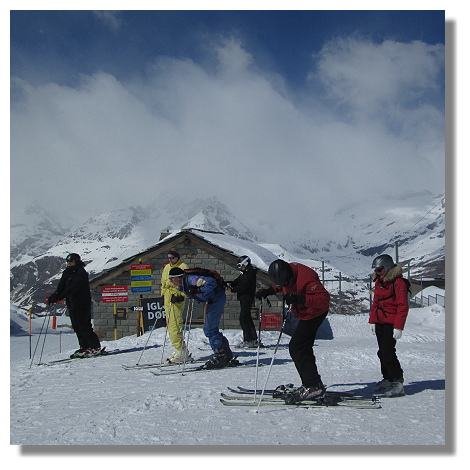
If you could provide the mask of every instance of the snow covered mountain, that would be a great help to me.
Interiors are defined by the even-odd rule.
[[[34,210],[22,215],[23,220],[30,216],[31,223],[11,224],[11,301],[23,306],[35,302],[43,302],[45,293],[50,293],[51,282],[58,278],[64,267],[64,259],[70,251],[79,253],[87,265],[87,271],[91,274],[98,273],[157,243],[163,234],[182,228],[193,228],[224,233],[243,240],[256,241],[255,235],[229,212],[227,207],[214,198],[185,202],[172,200],[168,203],[159,205],[154,204],[147,207],[135,206],[102,214],[89,218],[83,225],[68,232],[53,221],[52,216],[36,205]]]
[[[23,214],[12,214],[12,219],[10,225],[10,236],[11,240],[10,251],[10,262],[21,260],[28,256],[33,257],[43,253],[70,232],[70,223],[59,221],[51,214],[43,208],[35,201],[27,208]]]
[[[79,227],[69,230],[36,204],[23,215],[21,222],[11,221],[11,301],[18,305],[25,306],[44,301],[45,294],[50,292],[52,282],[57,279],[64,268],[64,259],[69,252],[78,252],[86,263],[89,274],[98,273],[157,243],[162,235],[179,229],[190,228],[222,233],[238,239],[258,244],[271,250],[276,256],[289,260],[303,262],[318,269],[323,261],[327,264],[330,276],[337,278],[340,274],[346,283],[351,280],[350,292],[359,289],[352,280],[365,279],[369,273],[372,259],[379,254],[386,252],[394,257],[397,243],[400,262],[410,261],[413,277],[444,277],[445,249],[445,207],[443,195],[435,196],[426,192],[378,198],[348,207],[337,213],[331,239],[316,238],[314,229],[306,225],[303,233],[296,232],[279,241],[273,233],[270,240],[262,239],[254,228],[250,229],[231,214],[230,210],[215,197],[191,201],[179,201],[173,198],[162,204],[152,204],[146,207],[136,206],[110,212],[92,217]],[[365,284],[359,290],[366,292]],[[250,224],[256,227],[256,220]]]
[[[335,217],[335,228],[332,239],[316,238],[311,230],[292,238],[293,242],[284,244],[288,250],[307,257],[313,257],[330,263],[342,271],[360,277],[360,273],[369,272],[372,259],[382,253],[390,254],[395,260],[397,249],[399,262],[406,268],[409,260],[413,270],[413,277],[445,278],[445,196],[432,194],[427,191],[396,195],[387,195],[349,206],[338,212]]]

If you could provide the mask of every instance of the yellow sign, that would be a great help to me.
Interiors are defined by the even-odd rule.
[[[145,275],[150,275],[152,274],[152,270],[150,269],[146,270],[131,270],[131,276],[133,276],[140,275],[138,276]]]
[[[131,283],[131,287],[137,287],[150,286],[152,285],[152,281],[132,281]]]

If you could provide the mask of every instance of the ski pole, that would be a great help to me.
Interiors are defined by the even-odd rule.
[[[45,316],[41,327],[36,345],[34,351],[32,355],[30,366],[30,369],[33,363],[37,348],[39,344],[40,339],[46,322],[46,318]],[[49,309],[47,310],[50,310],[50,306],[49,304]]]
[[[50,315],[47,316],[47,321],[46,332],[44,336],[43,343],[41,351],[39,360],[39,364],[41,364],[43,353],[45,345],[45,344],[47,337],[47,332],[49,327],[50,321]]]
[[[155,319],[155,321],[152,329],[150,332],[140,356],[136,364],[137,365],[139,365],[141,359],[147,347],[147,345],[156,327],[156,324],[159,319],[156,314]]]
[[[165,335],[163,344],[162,353],[160,364],[160,368],[163,364],[163,361],[165,350],[168,332],[168,327],[170,320],[172,316],[171,314],[173,309],[173,303],[170,302],[170,310],[166,316],[166,320]]]
[[[254,397],[256,397],[258,380],[259,360],[259,356],[261,340],[261,329],[263,317],[263,298],[261,298],[260,301],[260,318],[258,332],[257,358],[256,361],[255,383],[255,385],[254,389],[255,391]],[[266,301],[269,307],[271,307],[271,303],[267,297]]]
[[[279,346],[283,331],[287,318],[287,316],[283,314],[285,309],[284,307],[285,303],[283,300],[282,312],[283,318],[283,322],[281,327],[279,336],[273,353],[271,361],[266,379],[261,393],[256,411],[258,414],[261,403],[270,375],[274,360]]]
[[[186,340],[186,348],[188,352],[189,350],[189,344],[190,334],[192,322],[193,314],[194,300],[192,297],[190,300],[190,305],[189,310],[190,308],[189,323],[189,329],[187,329],[188,327],[188,315],[186,315],[185,328],[185,332],[186,334],[184,339],[183,340],[183,347],[185,344],[185,338]],[[186,354],[183,362],[183,366],[182,373],[184,373],[185,367],[187,360]]]
[[[257,354],[256,361],[255,382],[254,391],[255,389],[254,397],[254,401],[256,401],[257,388],[258,380],[259,358],[260,347],[261,339],[261,329],[263,317],[263,298],[261,298],[260,301],[260,309],[259,320],[258,335]]]

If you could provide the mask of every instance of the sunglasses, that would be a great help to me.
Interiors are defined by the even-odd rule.
[[[383,271],[384,269],[384,267],[378,267],[380,268],[376,268],[375,271],[377,273],[379,273]]]

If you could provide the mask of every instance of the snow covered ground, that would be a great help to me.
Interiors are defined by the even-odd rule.
[[[254,386],[256,367],[244,367],[161,376],[157,377],[148,370],[125,370],[121,364],[159,362],[162,356],[164,328],[138,338],[134,336],[102,343],[110,350],[117,348],[135,348],[135,352],[62,363],[51,366],[31,364],[29,356],[30,344],[25,317],[13,309],[11,317],[14,322],[11,338],[11,406],[10,438],[13,445],[159,446],[163,445],[216,446],[228,445],[259,446],[325,446],[442,446],[446,443],[445,410],[445,309],[435,306],[411,310],[403,337],[398,343],[398,354],[405,372],[405,397],[382,400],[382,409],[361,410],[344,408],[299,409],[277,409],[265,406],[257,414],[253,408],[225,407],[219,401],[220,393],[227,391],[227,386]],[[366,395],[370,394],[374,382],[380,379],[375,337],[370,334],[366,315],[348,316],[330,315],[329,320],[334,336],[334,340],[317,340],[315,348],[319,369],[325,384],[336,390],[352,390]],[[268,382],[268,388],[288,382],[300,383],[287,349],[288,336],[283,335]],[[49,334],[42,355],[43,362],[66,357],[77,347],[75,335],[67,328],[58,328],[67,332]],[[207,358],[211,352],[199,327],[190,331],[190,348],[195,358]],[[267,345],[275,345],[279,332],[262,332],[262,340]],[[257,351],[240,351],[239,360],[254,364]],[[241,330],[225,330],[231,345],[241,339]],[[270,364],[273,349],[264,349],[260,356],[261,363]],[[269,367],[260,367],[258,379],[259,386],[264,385]],[[40,341],[34,362],[38,362],[43,345]],[[35,333],[31,341],[33,352],[39,337]],[[34,330],[38,331],[43,320],[36,318]],[[167,342],[165,355],[172,351]],[[147,348],[141,357],[142,349],[147,342]],[[64,323],[59,316],[58,325]]]

